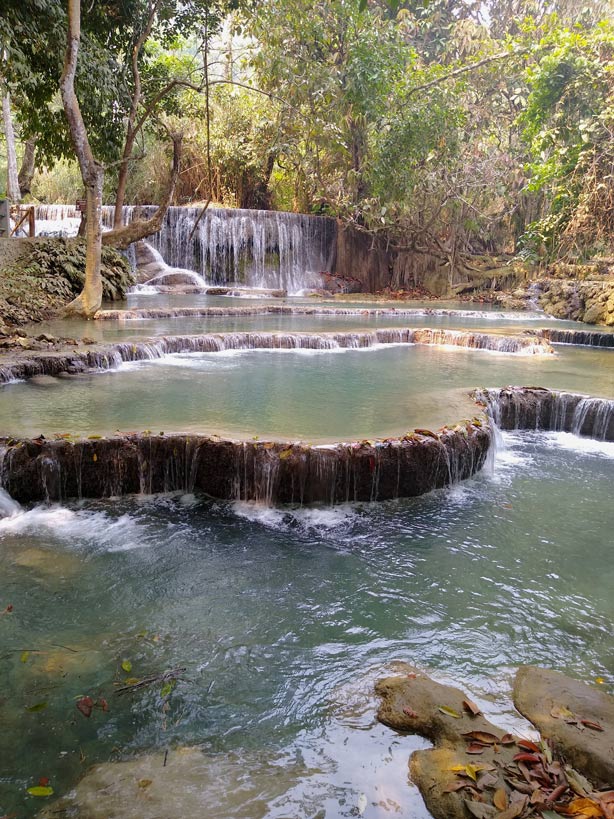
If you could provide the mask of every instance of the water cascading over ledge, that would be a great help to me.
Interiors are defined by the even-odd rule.
[[[0,485],[18,502],[57,502],[72,498],[103,498],[135,493],[146,494],[175,491],[200,492],[219,499],[298,504],[321,503],[331,504],[355,501],[373,501],[417,496],[470,477],[484,465],[490,444],[491,433],[485,417],[434,433],[418,430],[400,438],[371,442],[340,443],[319,447],[298,443],[250,442],[195,435],[136,435],[77,441],[18,440],[0,439]]]
[[[168,265],[193,271],[201,275],[209,284],[222,285],[238,283],[249,287],[285,290],[289,293],[296,293],[304,289],[319,288],[323,284],[319,273],[333,271],[335,263],[337,224],[332,218],[276,211],[217,208],[208,207],[191,235],[202,208],[173,206],[168,209],[161,231],[147,239],[161,254]],[[64,221],[76,233],[76,209],[70,206],[45,205],[37,207],[36,218],[42,223],[46,220],[56,231]],[[123,206],[124,224],[136,218],[149,218],[156,210],[156,206]],[[106,205],[103,209],[103,226],[112,227],[114,208]]]
[[[480,389],[473,392],[474,398],[487,408],[497,426],[505,430],[569,432],[578,435],[604,441],[614,441],[614,400],[561,391],[557,391],[534,387],[508,387],[501,389]]]
[[[604,348],[614,348],[614,333],[596,331],[576,330],[549,328],[545,328],[536,331],[536,335],[549,341],[554,344],[563,344]]]
[[[507,336],[439,329],[384,328],[372,331],[324,333],[282,333],[260,332],[213,333],[185,336],[164,336],[138,341],[128,341],[93,346],[89,349],[22,355],[0,367],[0,384],[41,375],[55,376],[62,372],[75,373],[90,370],[106,370],[116,368],[124,362],[154,360],[170,354],[194,352],[213,353],[229,350],[300,350],[368,349],[378,345],[393,344],[447,346],[517,355],[549,355],[554,352],[547,341],[531,336]]]

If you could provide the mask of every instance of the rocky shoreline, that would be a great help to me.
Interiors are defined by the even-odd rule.
[[[460,689],[438,683],[411,666],[407,666],[405,675],[385,678],[376,683],[376,693],[381,700],[377,715],[379,720],[397,732],[423,735],[434,743],[433,749],[414,751],[409,760],[410,777],[419,789],[431,814],[437,819],[509,819],[566,816],[611,818],[614,814],[614,698],[600,689],[597,684],[589,685],[554,671],[530,666],[520,667],[514,679],[513,702],[517,709],[539,732],[540,738],[536,740],[507,733],[486,719],[479,707]]]

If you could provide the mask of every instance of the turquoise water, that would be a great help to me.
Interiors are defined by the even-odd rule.
[[[179,762],[171,755],[174,786],[157,806],[155,816],[210,816],[219,819],[338,819],[354,815],[366,798],[365,819],[428,819],[420,796],[407,780],[407,757],[425,741],[397,735],[376,723],[373,682],[405,660],[471,691],[472,696],[501,727],[530,731],[508,703],[511,680],[518,664],[528,662],[557,668],[614,692],[614,565],[612,557],[614,446],[565,435],[508,434],[493,467],[461,485],[409,501],[296,509],[216,502],[197,496],[137,497],[20,509],[0,492],[0,811],[27,819],[53,799],[34,799],[25,790],[47,777],[57,797],[70,792],[93,764],[106,763],[107,790],[90,789],[91,818],[108,819],[112,802],[122,819],[151,819],[153,808],[135,784],[144,774],[119,776],[128,760],[158,753],[150,768],[159,772],[166,749],[196,748]],[[557,346],[557,356],[517,356],[420,346],[340,351],[257,351],[173,356],[68,379],[45,378],[0,388],[0,431],[7,433],[205,430],[236,435],[312,440],[379,436],[454,421],[474,413],[466,394],[472,387],[532,384],[614,397],[614,351]],[[245,329],[319,331],[395,326],[396,319],[275,316],[117,323],[53,323],[51,333],[106,338]],[[115,693],[118,683],[184,666],[183,678],[168,692],[158,683],[122,697]],[[524,322],[429,317],[421,325],[516,332]],[[109,703],[86,719],[74,705],[84,695]],[[166,307],[169,298],[139,296],[144,307],[155,298]],[[78,788],[83,800],[88,794],[88,776]],[[422,321],[404,318],[398,324],[420,327]]]
[[[227,351],[220,353],[177,354],[154,360],[122,365],[118,370],[84,374],[68,379],[45,379],[6,385],[1,388],[0,429],[12,435],[108,433],[149,429],[153,431],[206,431],[237,436],[287,438],[307,441],[360,439],[403,433],[416,427],[434,428],[472,416],[476,409],[467,394],[472,387],[517,384],[539,385],[614,397],[614,351],[559,347],[557,356],[519,356],[450,348],[388,345],[366,350],[300,351]]]
[[[61,795],[93,764],[182,745],[198,745],[208,765],[221,765],[222,788],[207,783],[199,769],[184,771],[186,801],[189,788],[204,788],[208,814],[217,817],[346,817],[365,794],[365,817],[426,817],[418,795],[407,783],[406,764],[411,749],[425,746],[420,739],[398,737],[375,722],[371,685],[399,659],[415,663],[442,679],[469,687],[475,699],[501,724],[527,730],[506,700],[515,666],[527,661],[561,669],[588,681],[603,676],[610,691],[614,685],[612,528],[614,520],[610,489],[614,478],[614,446],[562,436],[508,435],[493,474],[486,473],[453,489],[409,501],[324,509],[270,509],[244,504],[215,503],[199,497],[138,498],[18,511],[0,521],[2,604],[13,603],[13,613],[1,617],[0,810],[32,817],[42,802],[24,794],[43,775]],[[123,698],[114,693],[115,683],[180,666],[187,670],[164,704],[160,684]],[[74,705],[85,694],[108,700],[109,710],[85,719]],[[230,785],[251,770],[260,799],[253,803]],[[181,797],[161,815],[184,816]],[[127,658],[133,664],[129,675],[119,665]],[[31,713],[25,709],[44,701],[47,707]]]
[[[505,318],[500,317],[501,311],[497,309],[483,309],[478,305],[479,311],[493,317],[480,317],[458,314],[451,316],[428,315],[424,316],[365,315],[345,316],[334,315],[316,316],[271,314],[267,315],[245,316],[182,317],[162,319],[141,319],[125,321],[92,321],[85,323],[73,320],[58,319],[30,326],[27,331],[34,336],[46,331],[59,337],[78,338],[85,335],[97,341],[109,342],[163,335],[194,334],[258,330],[272,332],[327,332],[367,330],[379,327],[438,327],[490,333],[504,333],[514,334],[542,327],[551,327],[559,329],[596,329],[591,326],[576,322],[555,320],[539,314],[516,313],[504,311]],[[218,297],[197,297],[196,303],[192,298],[174,296],[169,306],[184,307],[197,307],[201,298],[204,306],[248,308],[262,304],[259,300],[225,299]],[[344,302],[321,305],[336,308],[403,308],[404,304],[353,304]],[[123,307],[168,307],[170,300],[157,296],[153,305],[141,298]],[[407,307],[440,307],[439,302],[430,304],[410,302]],[[452,309],[460,309],[461,303],[451,303]],[[109,305],[114,310],[118,305]]]

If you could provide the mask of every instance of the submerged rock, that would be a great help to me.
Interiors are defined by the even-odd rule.
[[[249,819],[267,815],[269,805],[289,791],[298,782],[312,772],[300,761],[287,764],[258,753],[242,756],[237,753],[207,754],[196,748],[178,748],[125,761],[104,763],[91,768],[70,794],[53,803],[39,814],[39,819],[54,819],[59,816],[69,819],[192,819],[208,817],[219,819]]]

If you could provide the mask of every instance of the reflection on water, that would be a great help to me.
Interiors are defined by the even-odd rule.
[[[92,765],[157,751],[159,760],[166,748],[197,745],[206,760],[194,756],[177,780],[186,783],[185,812],[176,790],[175,815],[189,815],[194,799],[210,799],[210,816],[349,817],[364,793],[367,817],[425,817],[417,796],[406,783],[406,758],[423,741],[397,736],[374,722],[372,683],[394,659],[405,660],[432,670],[439,679],[467,685],[491,717],[506,726],[517,724],[506,699],[513,669],[524,661],[559,668],[583,679],[606,678],[606,688],[614,685],[612,526],[614,518],[610,495],[614,469],[611,448],[562,435],[509,434],[494,472],[415,500],[334,508],[261,510],[253,505],[218,503],[194,496],[146,497],[24,510],[5,505],[0,530],[0,570],[3,606],[11,603],[14,611],[1,617],[0,732],[0,810],[31,817],[41,805],[23,794],[44,775],[61,795]],[[114,682],[185,666],[184,678],[168,693],[158,683],[125,697],[114,694]],[[74,706],[83,694],[108,700],[109,711],[98,709],[86,720]],[[100,772],[119,789],[122,768]],[[206,765],[218,772],[216,784],[207,785]],[[143,799],[130,776],[132,799]],[[151,797],[164,800],[159,782]]]

